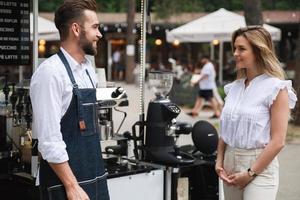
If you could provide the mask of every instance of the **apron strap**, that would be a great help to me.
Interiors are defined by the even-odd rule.
[[[85,69],[86,73],[88,76],[90,80],[93,87],[94,88],[95,88],[94,84],[87,69],[86,70]]]
[[[69,64],[66,58],[60,49],[58,53],[57,53],[60,58],[66,69],[70,79],[73,86],[73,92],[74,94],[77,98],[78,115],[79,119],[79,127],[81,131],[85,130],[86,128],[85,122],[83,116],[83,108],[81,98],[82,100],[81,94],[79,91],[78,85],[77,84],[75,80]]]

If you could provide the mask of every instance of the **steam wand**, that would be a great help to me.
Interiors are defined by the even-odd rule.
[[[27,95],[24,100],[26,113],[25,115],[25,119],[27,126],[26,125],[27,130],[30,130],[31,128],[30,126],[32,121],[31,106],[31,102],[30,97],[31,96]]]
[[[21,87],[18,91],[18,104],[16,105],[16,109],[18,114],[18,118],[17,122],[21,123],[22,115],[24,108],[23,103],[23,99],[25,92],[26,91],[22,88]]]
[[[120,112],[124,114],[124,116],[116,132],[116,134],[118,134],[120,129],[124,122],[126,117],[127,117],[127,113],[124,111],[122,111],[118,109],[115,107],[114,106],[114,110]]]
[[[3,88],[3,92],[5,96],[5,103],[7,107],[8,105],[8,98],[10,90],[8,83],[8,76],[6,72],[5,77],[5,83]]]
[[[10,97],[10,101],[12,106],[12,115],[13,119],[16,119],[15,110],[16,112],[16,104],[18,97],[18,96],[15,90],[15,83],[12,83],[12,93]]]

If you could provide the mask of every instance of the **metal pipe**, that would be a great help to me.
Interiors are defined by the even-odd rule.
[[[32,1],[33,3],[33,64],[33,72],[35,71],[38,66],[38,1],[34,0]]]
[[[222,86],[223,82],[223,42],[224,41],[220,40],[219,47],[219,84],[221,84]]]
[[[139,76],[140,102],[140,121],[144,121],[144,95],[145,79],[145,67],[146,49],[146,29],[147,11],[146,13],[147,5],[147,0],[141,0],[141,38],[140,53],[141,51],[140,58],[140,72]]]
[[[36,0],[32,0],[33,4],[33,72],[37,69],[38,65],[38,1]],[[37,176],[38,168],[38,163],[39,163],[38,159],[37,140],[36,134],[33,131],[32,133],[32,146],[31,169],[31,174],[34,178],[35,177]]]

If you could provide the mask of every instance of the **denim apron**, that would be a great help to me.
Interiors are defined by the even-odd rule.
[[[69,156],[69,164],[79,184],[85,191],[91,200],[109,200],[109,197],[107,185],[106,174],[101,153],[99,135],[97,132],[95,107],[96,97],[96,88],[91,88],[79,89],[73,76],[70,66],[62,52],[59,50],[58,55],[62,61],[67,71],[73,86],[73,95],[70,105],[61,120],[61,131],[63,139],[66,144],[66,149]],[[41,196],[43,200],[65,200],[67,199],[64,187],[59,179],[46,160],[42,159],[40,166],[40,174]],[[93,85],[93,83],[87,70],[86,72]]]

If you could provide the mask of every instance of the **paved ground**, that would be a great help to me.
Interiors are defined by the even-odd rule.
[[[300,200],[300,160],[299,156],[300,152],[300,144],[294,143],[290,143],[283,149],[279,156],[280,168],[280,183],[279,192],[277,200]],[[135,122],[139,120],[140,108],[140,101],[139,86],[132,84],[125,84],[117,81],[116,86],[120,86],[124,87],[128,95],[129,103],[129,107],[124,107],[119,109],[127,112],[127,117],[124,123],[119,132],[121,133],[125,131],[131,131],[131,127]],[[181,121],[188,122],[193,124],[199,120],[206,120],[210,121],[214,125],[218,126],[219,122],[218,120],[210,120],[209,118],[213,113],[209,111],[200,112],[199,117],[193,118],[185,114],[186,109],[182,108],[182,112],[180,114],[177,118],[177,121]],[[144,113],[146,114],[148,102],[155,97],[147,85],[146,84],[145,91],[145,99],[144,104],[145,108]],[[123,115],[120,113],[114,112],[114,129],[117,130],[120,123]],[[184,136],[186,135],[180,137],[178,143],[179,145],[184,144],[192,144],[191,135]]]

